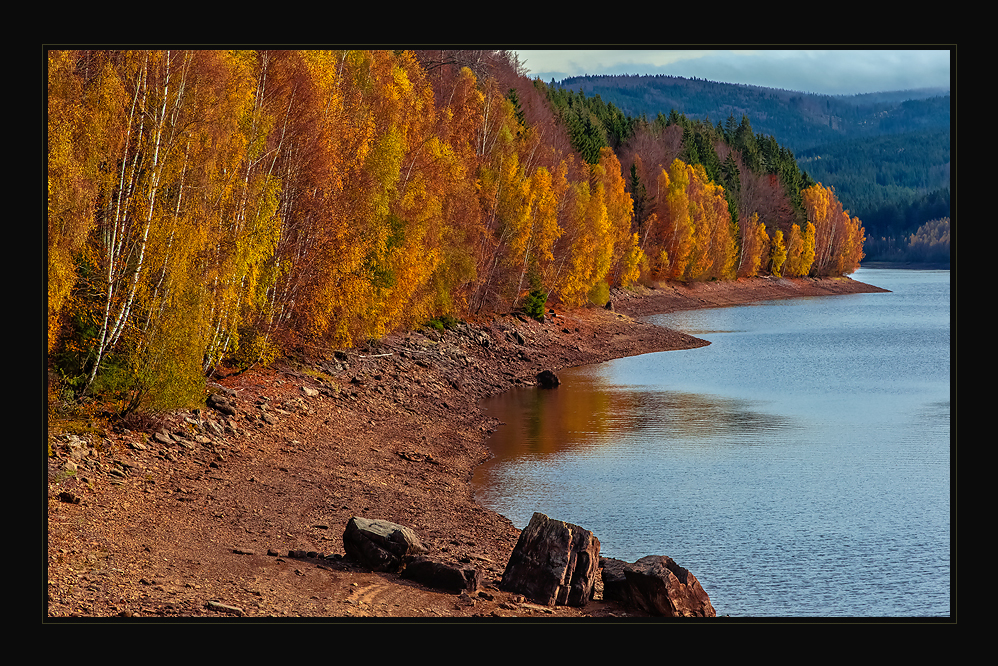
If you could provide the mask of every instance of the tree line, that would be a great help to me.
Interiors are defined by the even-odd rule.
[[[224,365],[246,368],[291,352],[308,354],[355,344],[444,315],[461,316],[523,308],[537,314],[550,299],[571,306],[605,302],[609,288],[651,279],[725,279],[759,273],[832,275],[853,271],[862,255],[862,226],[838,205],[834,192],[816,183],[796,189],[774,163],[753,172],[754,154],[742,144],[699,138],[684,149],[684,137],[702,135],[678,123],[641,123],[618,115],[603,143],[580,152],[573,143],[595,131],[573,127],[511,53],[502,51],[80,50],[47,53],[48,208],[47,213],[48,352],[50,372],[67,396],[114,399],[120,412],[195,404],[203,393],[205,378]]]

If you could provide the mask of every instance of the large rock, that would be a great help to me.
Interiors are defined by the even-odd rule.
[[[401,577],[418,582],[428,586],[458,593],[463,591],[474,592],[481,586],[483,575],[480,569],[471,565],[463,565],[453,562],[427,556],[416,556],[407,562]]]
[[[693,574],[676,563],[670,557],[653,555],[641,558],[632,564],[608,558],[602,558],[603,598],[641,609],[653,615],[669,617],[715,617],[716,613],[707,594]]]
[[[541,513],[534,513],[530,522],[522,532],[506,567],[500,585],[502,589],[521,594],[537,602],[548,606],[561,605],[582,606],[590,600],[599,575],[599,540],[589,531],[576,525],[552,519]]]
[[[346,556],[373,571],[386,572],[397,572],[404,566],[406,558],[426,553],[427,549],[423,546],[418,537],[411,529],[385,520],[369,519],[354,516],[348,521],[343,537],[344,548]]]
[[[560,379],[552,370],[544,370],[537,374],[536,379],[539,386],[543,388],[555,388],[560,385]]]

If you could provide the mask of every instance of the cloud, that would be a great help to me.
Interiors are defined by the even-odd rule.
[[[587,74],[660,74],[827,94],[848,94],[949,85],[950,55],[948,50],[831,50],[584,50],[518,51],[531,76],[547,80]]]

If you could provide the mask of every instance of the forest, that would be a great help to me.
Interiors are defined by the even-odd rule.
[[[850,211],[864,221],[868,239],[865,249],[868,260],[905,261],[911,236],[924,226],[950,216],[950,95],[948,89],[926,89],[834,96],[670,76],[601,75],[573,77],[548,84],[552,87],[578,91],[615,108],[619,117],[652,117],[669,108],[696,122],[746,117],[759,133],[778,137],[781,145],[797,154],[797,162],[814,179],[835,188],[837,196]],[[948,247],[938,246],[936,256],[948,263]]]
[[[611,104],[529,79],[514,53],[503,51],[55,50],[47,52],[47,350],[49,391],[63,400],[100,400],[118,414],[194,405],[203,400],[205,381],[222,368],[241,370],[287,355],[319,355],[438,320],[516,311],[539,317],[552,303],[572,307],[606,302],[610,288],[666,280],[726,280],[753,275],[836,276],[853,272],[863,257],[865,226],[840,203],[835,191],[801,172],[790,150],[753,131],[746,116],[713,125],[674,112],[651,120],[626,116]]]

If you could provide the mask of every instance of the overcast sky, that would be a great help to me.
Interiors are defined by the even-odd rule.
[[[936,50],[844,50],[515,50],[528,70],[528,76],[546,81],[587,74],[655,74],[703,78],[718,82],[737,83],[823,94],[854,94],[931,87],[950,87],[951,52],[947,47]]]

